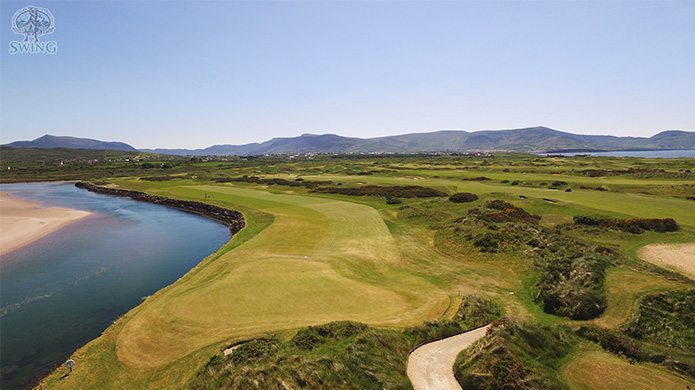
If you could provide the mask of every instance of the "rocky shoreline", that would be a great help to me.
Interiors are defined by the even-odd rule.
[[[231,233],[233,235],[240,231],[245,225],[245,220],[244,215],[240,212],[196,201],[191,201],[174,199],[161,196],[148,194],[143,192],[104,187],[82,182],[76,182],[75,186],[92,192],[110,195],[128,197],[135,200],[161,205],[184,211],[201,215],[215,220],[228,226]]]

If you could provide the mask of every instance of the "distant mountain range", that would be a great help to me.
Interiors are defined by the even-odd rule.
[[[79,149],[109,150],[128,151],[138,151],[133,146],[120,142],[107,142],[98,140],[65,136],[44,135],[31,141],[18,141],[3,145],[3,147],[24,148],[56,148]]]
[[[306,134],[297,137],[275,138],[265,142],[240,145],[216,145],[201,149],[140,149],[143,151],[174,155],[248,155],[314,153],[397,153],[442,152],[504,151],[527,152],[640,150],[695,149],[695,132],[675,130],[664,131],[651,137],[623,137],[600,135],[580,135],[559,131],[545,127],[528,128],[505,130],[491,130],[470,132],[451,130],[362,139],[329,134],[318,135]],[[136,150],[132,146],[117,142],[108,142],[70,137],[61,137],[46,135],[35,140],[15,142],[2,146],[30,148],[72,148],[122,150],[131,151]]]

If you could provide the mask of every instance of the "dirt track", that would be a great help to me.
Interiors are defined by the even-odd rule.
[[[415,390],[459,390],[461,388],[454,376],[453,367],[456,357],[460,352],[485,335],[489,325],[484,327],[460,334],[424,345],[414,350],[409,356],[407,368],[407,374]]]

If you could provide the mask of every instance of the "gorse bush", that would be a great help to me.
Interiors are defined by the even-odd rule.
[[[242,344],[227,356],[212,357],[209,362],[188,385],[191,389],[217,389],[222,388],[245,389],[323,388],[340,389],[401,389],[410,387],[405,371],[408,354],[413,345],[413,340],[406,337],[403,332],[370,328],[363,324],[348,322],[336,322],[302,329],[290,341],[280,342],[272,338],[255,339]]]
[[[590,340],[598,344],[604,349],[612,353],[626,358],[633,362],[655,361],[656,362],[664,359],[655,356],[653,357],[641,349],[640,345],[628,337],[617,332],[594,326],[582,326],[576,330],[576,334],[583,338]]]
[[[566,385],[560,381],[556,373],[562,359],[572,351],[575,341],[572,335],[558,329],[527,323],[521,323],[504,319],[494,323],[488,331],[487,336],[479,340],[470,347],[462,351],[456,360],[454,370],[456,378],[464,389],[494,390],[501,389],[567,389]]]
[[[477,195],[472,193],[464,192],[460,193],[456,193],[449,197],[449,201],[456,203],[466,203],[475,201],[479,199]]]
[[[601,314],[606,309],[606,300],[603,291],[603,283],[605,279],[605,271],[610,264],[603,256],[596,254],[575,254],[559,254],[543,264],[537,288],[538,292],[534,300],[542,305],[545,312],[578,320],[591,319]]]
[[[496,304],[481,297],[471,296],[464,298],[454,319],[438,321],[400,331],[371,328],[365,324],[343,321],[302,328],[290,340],[283,342],[274,337],[266,337],[250,340],[240,344],[227,356],[214,355],[188,386],[194,389],[245,388],[275,389],[298,388],[325,389],[406,389],[411,387],[406,374],[406,363],[410,350],[419,344],[459,333],[465,330],[482,325],[500,316],[501,311]]]
[[[482,220],[496,223],[513,222],[538,223],[541,218],[540,216],[532,215],[521,208],[517,207],[510,203],[500,200],[493,200],[485,203],[484,208],[474,208],[468,211],[468,214]]]
[[[386,204],[392,205],[397,204],[401,204],[402,202],[402,200],[398,198],[390,197],[392,196],[387,196],[386,200]]]
[[[687,350],[695,350],[695,288],[686,290],[665,292],[646,296],[640,300],[637,309],[630,320],[624,327],[625,333],[638,339],[658,343],[669,347]]]
[[[469,295],[464,297],[452,320],[442,320],[430,322],[426,322],[423,326],[414,327],[406,329],[405,333],[418,344],[454,335],[470,329],[482,326],[502,317],[502,310],[498,304],[491,300],[475,295]]]
[[[485,233],[476,237],[475,241],[472,243],[482,252],[495,253],[500,250],[500,235],[492,233]]]
[[[322,187],[314,189],[310,192],[339,194],[353,196],[377,196],[403,198],[416,198],[439,197],[447,196],[444,192],[427,187],[417,186],[388,186],[366,185],[359,187]]]
[[[299,178],[293,180],[289,180],[278,178],[263,178],[255,176],[250,176],[244,175],[240,177],[226,178],[217,178],[215,181],[219,183],[238,182],[272,185],[280,185],[294,187],[298,187],[315,188],[321,185],[328,185],[334,183],[330,181],[310,181]]]
[[[462,301],[455,315],[454,320],[464,325],[464,327],[472,328],[484,325],[502,317],[502,310],[496,303],[488,299],[483,298],[476,295],[468,295],[462,299]]]
[[[321,344],[325,343],[329,340],[334,340],[336,341],[348,338],[365,330],[367,326],[361,323],[345,322],[336,322],[332,323],[300,329],[292,339],[293,343],[300,348],[310,350]]]
[[[639,362],[650,362],[660,364],[669,369],[690,377],[695,379],[695,366],[690,362],[680,360],[671,356],[673,349],[643,343],[615,330],[601,328],[594,326],[582,326],[574,332],[579,336],[596,343],[601,346],[604,350],[627,359],[632,363]],[[684,345],[680,347],[687,351],[691,346]]]
[[[562,227],[546,228],[538,225],[539,218],[508,202],[500,200],[493,200],[485,203],[483,207],[470,209],[467,215],[440,229],[435,236],[435,244],[447,251],[456,251],[463,254],[470,250],[470,245],[485,253],[507,253],[515,255],[523,253],[525,258],[533,260],[533,264],[537,274],[535,283],[531,287],[534,291],[534,300],[545,312],[574,319],[589,319],[599,315],[606,309],[606,302],[603,286],[605,279],[605,272],[613,260],[619,259],[619,253],[569,235]]]
[[[671,232],[678,231],[679,227],[675,220],[671,218],[657,219],[615,219],[599,218],[587,216],[576,216],[572,219],[576,225],[593,226],[597,226],[621,230],[630,233],[639,234],[645,231],[666,232]]]

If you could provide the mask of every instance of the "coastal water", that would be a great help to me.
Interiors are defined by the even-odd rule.
[[[96,337],[118,317],[140,303],[143,298],[172,283],[230,239],[226,226],[197,215],[129,199],[93,193],[76,188],[70,183],[3,184],[0,189],[18,197],[37,201],[47,206],[58,206],[91,211],[93,215],[68,226],[25,247],[0,257],[0,351],[1,389],[5,390],[26,388],[66,360],[74,350]]]
[[[555,153],[550,153],[552,154],[568,156],[585,155],[611,157],[634,157],[657,158],[695,158],[695,150],[655,150],[651,151],[621,151],[599,152],[577,152]]]

